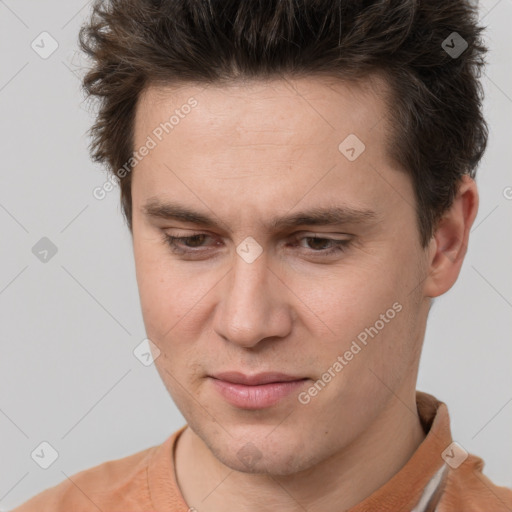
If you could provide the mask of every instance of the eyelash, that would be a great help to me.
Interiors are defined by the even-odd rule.
[[[197,253],[204,252],[204,250],[201,246],[197,248],[185,247],[179,245],[179,243],[184,243],[194,238],[202,236],[209,237],[206,233],[198,233],[188,236],[174,236],[164,233],[164,241],[171,249],[173,253],[180,255],[192,254]],[[333,246],[326,250],[317,250],[311,249],[309,254],[327,256],[342,253],[347,249],[351,241],[347,239],[343,240],[311,236],[306,236],[304,237],[296,237],[294,241],[307,240],[313,240],[329,242],[333,244]]]

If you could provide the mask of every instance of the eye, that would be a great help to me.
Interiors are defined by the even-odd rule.
[[[208,239],[212,239],[212,237],[204,233],[198,233],[187,236],[175,236],[164,233],[164,240],[170,247],[172,251],[177,254],[182,254],[198,252],[204,248],[209,247],[204,244]]]
[[[164,242],[169,246],[172,252],[177,255],[196,257],[206,256],[211,250],[222,244],[208,233],[195,233],[185,236],[171,235],[167,233],[163,233]],[[352,241],[349,239],[342,239],[326,237],[312,236],[295,236],[294,241],[291,245],[307,256],[316,257],[320,257],[333,256],[344,252]]]
[[[312,236],[306,236],[295,239],[299,241],[299,246],[308,249],[310,254],[329,255],[344,252],[350,243],[350,239],[336,239],[324,237]],[[305,242],[305,245],[302,243]]]

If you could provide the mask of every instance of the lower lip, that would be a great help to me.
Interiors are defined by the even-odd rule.
[[[245,409],[262,409],[277,404],[278,402],[303,386],[307,379],[283,382],[276,382],[259,385],[247,385],[237,384],[213,378],[211,378],[214,385],[221,395],[231,404],[237,407]]]

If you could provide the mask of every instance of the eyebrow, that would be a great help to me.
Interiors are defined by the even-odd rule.
[[[367,223],[377,219],[377,215],[375,211],[368,209],[359,209],[347,206],[332,206],[330,207],[316,207],[274,219],[268,223],[267,227],[274,231],[284,230],[304,225],[313,226],[333,226],[347,224],[356,224]],[[195,224],[210,228],[220,228],[222,223],[215,220],[213,216],[199,212],[177,203],[163,202],[156,198],[150,198],[141,209],[143,213],[149,217]]]

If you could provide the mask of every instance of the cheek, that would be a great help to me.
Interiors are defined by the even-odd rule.
[[[186,297],[188,288],[181,277],[173,270],[170,259],[165,253],[165,247],[156,240],[140,237],[134,231],[134,252],[137,282],[143,317],[148,336],[156,342],[162,342],[168,334],[184,315]]]
[[[367,367],[374,368],[377,374],[382,373],[388,375],[398,372],[413,361],[418,342],[421,323],[418,318],[421,314],[418,292],[419,269],[417,265],[406,264],[393,254],[388,257],[359,265],[348,265],[334,269],[328,278],[311,279],[311,276],[301,275],[294,284],[300,292],[301,301],[308,307],[301,306],[301,317],[307,326],[307,330],[314,335],[316,352],[324,369],[330,368],[339,356],[347,355],[347,367],[342,370],[347,378],[350,374],[359,379],[373,378]],[[413,256],[409,261],[417,261]],[[416,293],[411,293],[416,286]]]
[[[143,281],[139,286],[139,290],[144,321],[148,335],[152,336],[163,344],[172,339],[181,339],[186,337],[186,330],[190,329],[191,325],[197,325],[197,316],[200,309],[199,304],[206,291],[203,286],[196,286],[187,279],[166,270],[166,273],[160,272],[154,267],[146,269]]]
[[[155,256],[151,254],[150,250],[144,250],[135,255],[136,265],[137,280],[143,316],[148,334],[158,334],[159,339],[162,333],[171,328],[173,324],[178,318],[179,312],[173,310],[173,305],[178,305],[178,287],[171,286],[167,277],[168,271]]]
[[[155,343],[161,352],[155,361],[155,365],[167,389],[181,410],[189,410],[190,393],[196,394],[196,378],[201,372],[202,356],[198,355],[196,342],[199,338],[199,333],[205,322],[201,298],[207,294],[206,283],[192,282],[189,276],[180,273],[161,249],[153,249],[149,246],[136,255],[137,278],[143,318],[147,337]]]
[[[288,276],[290,283],[300,300],[303,319],[310,318],[307,322],[311,329],[329,338],[340,336],[344,339],[350,338],[369,325],[373,323],[403,295],[400,291],[405,285],[400,282],[401,276],[396,274],[393,269],[387,268],[385,272],[383,270],[386,266],[377,262],[359,265],[352,264],[348,264],[330,268],[319,275],[314,277],[305,273]]]

